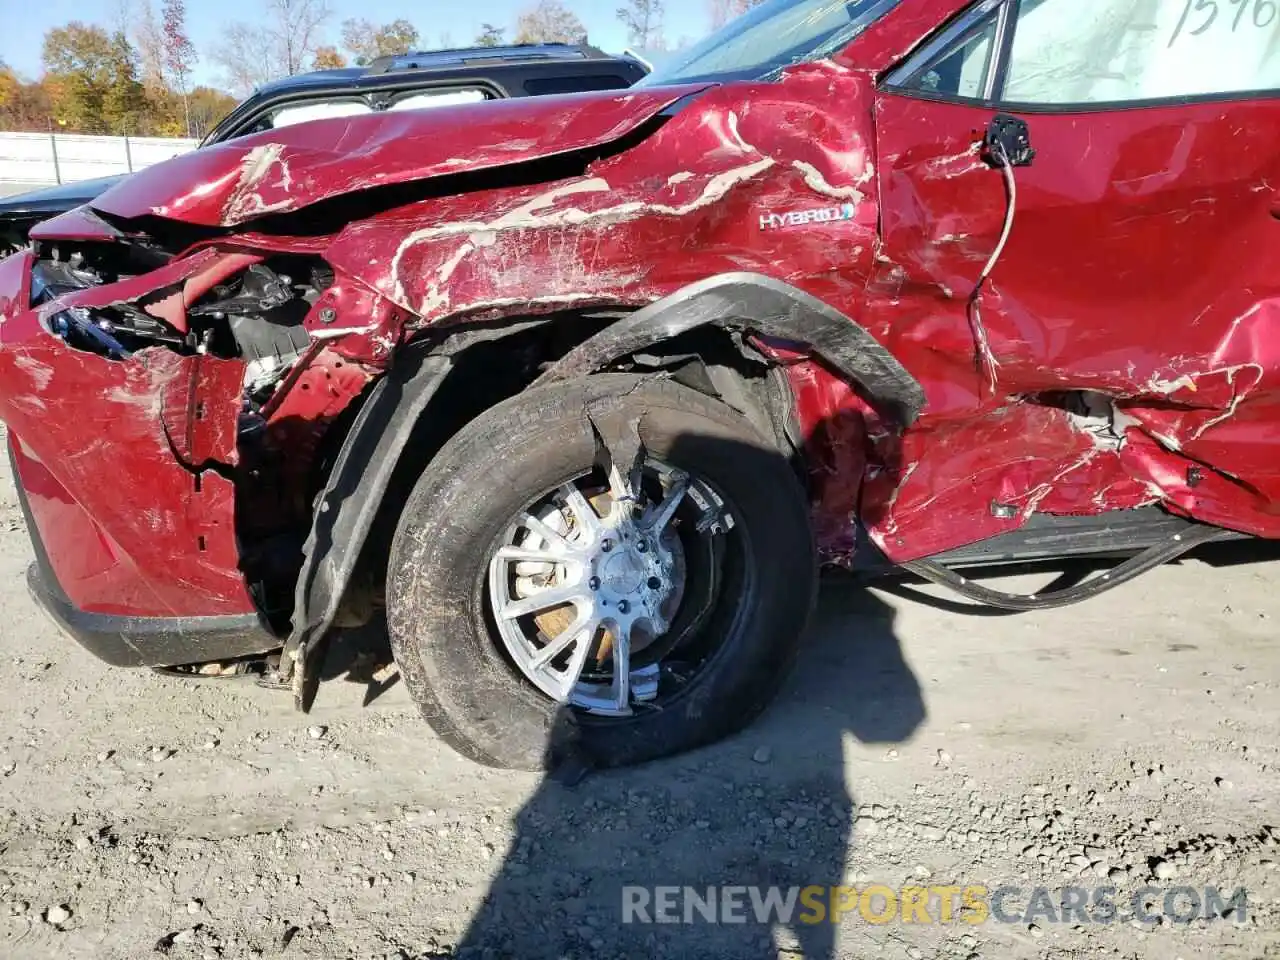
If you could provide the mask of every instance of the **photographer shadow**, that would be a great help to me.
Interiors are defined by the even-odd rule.
[[[737,895],[742,907],[721,903],[710,923],[686,897],[684,887],[705,899],[708,887],[757,887],[757,899],[774,887],[782,899],[805,886],[832,887],[846,883],[853,822],[858,813],[845,758],[850,739],[867,744],[897,744],[909,738],[926,717],[921,688],[905,660],[894,632],[894,610],[869,592],[831,581],[824,589],[795,670],[775,704],[743,734],[693,753],[627,770],[598,772],[572,786],[549,774],[517,815],[513,843],[454,955],[474,958],[651,957],[749,958],[787,956],[824,960],[842,955],[836,940],[841,926],[817,921],[795,901],[789,918],[775,912],[761,916],[749,890]]]

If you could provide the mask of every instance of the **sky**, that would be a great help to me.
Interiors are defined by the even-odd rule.
[[[446,32],[455,46],[469,45],[486,21],[507,29],[507,39],[513,36],[516,17],[537,0],[438,0],[426,3],[409,0],[328,0],[334,12],[328,26],[328,42],[338,45],[340,23],[347,18],[364,18],[380,24],[402,17],[417,26],[425,48],[440,46],[440,35]],[[0,0],[0,60],[31,80],[41,74],[41,46],[45,31],[75,19],[108,27],[119,22],[121,7],[142,0]],[[258,0],[186,0],[189,31],[201,57],[195,72],[195,82],[221,85],[219,69],[207,54],[227,22],[241,20],[252,23],[260,6]],[[564,0],[565,4],[585,23],[591,43],[610,52],[619,52],[626,44],[625,30],[615,17],[620,0]],[[668,42],[675,43],[683,34],[697,40],[710,29],[706,0],[667,0],[663,26]],[[152,0],[158,13],[160,0]]]

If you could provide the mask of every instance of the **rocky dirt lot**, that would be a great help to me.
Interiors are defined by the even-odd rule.
[[[898,589],[866,591],[830,584],[800,666],[779,703],[746,734],[709,750],[637,770],[594,775],[572,788],[531,775],[484,770],[452,754],[421,723],[393,673],[327,682],[312,717],[294,715],[288,696],[244,681],[193,681],[105,668],[58,633],[27,598],[23,578],[31,554],[8,476],[0,477],[0,732],[0,956],[8,958],[472,957],[1231,958],[1280,957],[1280,644],[1280,563],[1256,552],[1184,561],[1080,608],[1020,617],[962,617]],[[1013,922],[869,923],[854,912],[840,924],[621,924],[624,885],[856,885],[1015,885],[1029,893],[1004,905]],[[1097,923],[1024,914],[1033,887],[1116,887],[1119,902],[1151,883],[1157,901],[1172,886],[1247,890],[1247,919]],[[1007,582],[1025,588],[1051,576]]]

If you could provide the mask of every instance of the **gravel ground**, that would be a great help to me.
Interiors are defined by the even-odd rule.
[[[8,958],[509,957],[1280,958],[1280,738],[1277,561],[1261,556],[1187,560],[1076,609],[1016,617],[961,617],[917,596],[828,585],[799,670],[776,706],[746,734],[707,750],[633,771],[593,775],[575,787],[470,765],[435,740],[389,670],[327,682],[311,717],[293,714],[289,696],[242,681],[195,681],[106,668],[59,634],[30,603],[22,579],[31,554],[7,472],[0,480],[0,599],[8,624],[0,644],[0,955]],[[856,912],[833,924],[621,924],[624,885],[852,885],[981,885],[1049,888],[1115,886],[1119,902],[1149,883],[1157,901],[1172,886],[1247,890],[1247,917],[1171,923],[1053,921],[1009,899],[1013,922],[869,923]],[[998,582],[1026,589],[1050,576]]]

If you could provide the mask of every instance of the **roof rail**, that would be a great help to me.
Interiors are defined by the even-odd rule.
[[[378,75],[400,70],[429,69],[455,63],[500,62],[568,57],[584,59],[610,59],[609,55],[591,45],[559,42],[516,44],[490,47],[480,46],[409,52],[378,57],[366,67],[366,75]]]

